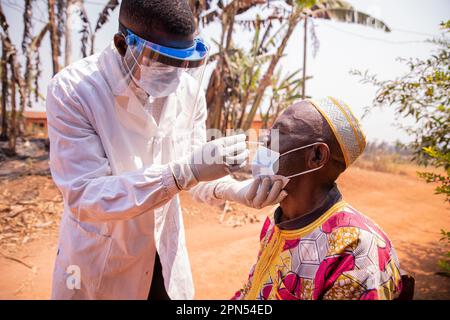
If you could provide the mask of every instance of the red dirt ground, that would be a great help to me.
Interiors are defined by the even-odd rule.
[[[439,271],[437,261],[447,249],[440,241],[440,229],[450,229],[449,207],[442,198],[433,194],[433,186],[425,183],[410,175],[398,175],[352,168],[339,179],[338,183],[345,199],[362,212],[374,219],[389,235],[397,251],[402,268],[414,274],[416,281],[415,299],[450,299],[450,278],[435,274]],[[185,215],[186,235],[193,273],[197,299],[228,299],[241,287],[256,256],[258,247],[258,235],[263,221],[270,209],[257,211],[233,205],[240,216],[245,212],[256,214],[260,222],[246,224],[235,227],[219,221],[220,209],[193,202],[188,194],[181,194]],[[31,269],[19,263],[0,256],[0,299],[48,299],[50,295],[51,276],[57,241],[57,234],[54,230],[23,246],[19,246],[16,251],[10,254],[35,267]],[[12,184],[16,189],[21,185],[17,180]],[[38,179],[49,179],[44,176]],[[26,177],[18,179],[31,179]]]

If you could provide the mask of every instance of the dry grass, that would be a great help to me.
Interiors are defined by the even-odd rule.
[[[445,174],[445,170],[438,168],[421,166],[412,160],[410,156],[406,156],[395,153],[378,153],[374,154],[364,154],[353,163],[352,166],[358,168],[372,171],[381,172],[413,177],[420,179],[417,173],[420,172],[431,172]]]
[[[420,168],[411,163],[413,162],[408,162],[397,154],[378,154],[378,155],[367,157],[364,156],[356,160],[352,166],[368,170],[387,173],[403,175],[408,175],[408,173],[405,169],[406,166],[416,166],[416,172]]]

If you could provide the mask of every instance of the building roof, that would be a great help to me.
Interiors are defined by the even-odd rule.
[[[253,122],[262,122],[262,119],[259,113],[255,114],[254,119],[253,117]]]
[[[24,111],[23,113],[23,117],[27,119],[45,120],[47,119],[45,111]]]

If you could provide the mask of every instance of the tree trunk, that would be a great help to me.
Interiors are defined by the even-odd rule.
[[[307,49],[307,16],[305,16],[304,27],[304,41],[303,60],[303,76],[302,95],[302,99],[305,99],[306,95],[305,94],[306,88],[305,83],[306,85],[306,69]]]
[[[7,59],[8,61],[7,54],[7,50],[3,36],[2,39],[2,49],[1,72],[2,96],[1,98],[2,118],[1,126],[0,141],[6,141],[8,137],[7,112],[7,107],[6,109],[7,104],[8,94],[8,76]]]
[[[237,124],[237,128],[242,128],[245,118],[246,111],[248,103],[250,96],[251,90],[249,90],[254,74],[257,57],[262,47],[265,38],[269,36],[269,33],[271,29],[272,24],[269,24],[265,31],[259,46],[254,45],[253,55],[253,59],[252,64],[250,68],[249,75],[249,81],[247,86],[247,90],[241,103],[241,114]],[[255,33],[255,42],[259,37],[260,27],[257,23]]]
[[[292,34],[296,26],[301,19],[301,10],[297,9],[292,14],[289,18],[288,28],[276,53],[272,58],[268,68],[261,81],[255,95],[254,101],[251,108],[243,127],[244,130],[248,130],[250,128],[255,115],[261,103],[264,96],[265,91],[270,84],[274,71],[279,61],[283,55],[285,49],[287,45],[288,41]]]
[[[16,116],[16,83],[18,80],[16,77],[15,67],[13,54],[11,54],[9,58],[9,63],[11,71],[10,85],[11,91],[11,114],[10,118],[9,139],[9,149],[12,154],[16,154],[16,139],[17,135]]]
[[[51,47],[52,59],[53,75],[54,75],[59,72],[59,68],[60,68],[58,60],[59,52],[58,44],[58,40],[57,23],[55,15],[55,0],[48,0],[48,12],[50,27],[50,37]]]
[[[64,37],[65,41],[64,63],[65,66],[71,64],[72,58],[72,38],[71,34],[72,28],[71,30],[72,16],[71,12],[72,8],[72,0],[67,0],[66,18],[65,25]]]
[[[222,25],[221,46],[216,68],[211,76],[206,95],[211,98],[208,102],[208,111],[207,128],[213,128],[220,129],[222,120],[222,111],[224,108],[224,98],[226,87],[226,85],[223,79],[227,73],[228,68],[225,57],[231,45],[233,29],[234,27],[235,17],[238,6],[238,1],[234,1],[233,5],[230,6],[228,10],[222,13]]]
[[[189,4],[193,13],[197,27],[198,26],[200,25],[200,15],[206,8],[206,1],[204,0],[189,0]]]

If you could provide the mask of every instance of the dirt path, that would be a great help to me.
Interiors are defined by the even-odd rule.
[[[441,228],[450,229],[449,207],[441,198],[433,195],[433,187],[413,177],[364,170],[356,168],[350,170],[340,178],[339,185],[347,201],[373,219],[388,233],[396,248],[403,268],[414,274],[416,278],[416,299],[450,299],[450,279],[436,274],[439,270],[436,262],[445,250],[443,243],[438,242]],[[254,214],[259,218],[259,222],[246,224],[236,227],[219,223],[219,209],[203,204],[194,203],[187,194],[182,194],[182,200],[185,210],[186,235],[193,273],[197,299],[228,299],[244,282],[257,253],[258,243],[258,236],[264,217],[270,210],[258,211],[233,205],[241,216],[243,212]],[[47,299],[50,294],[52,265],[56,250],[57,234],[53,232],[21,247],[18,251],[10,254],[35,267],[31,269],[19,263],[0,256],[0,299]]]

